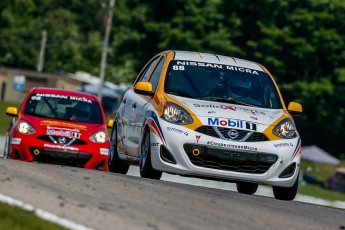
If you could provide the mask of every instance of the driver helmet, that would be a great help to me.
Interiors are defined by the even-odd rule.
[[[249,97],[252,87],[251,82],[247,77],[243,76],[236,76],[236,77],[230,80],[230,89],[232,96],[237,97]]]
[[[91,109],[89,104],[82,102],[78,102],[78,103],[74,108],[74,113],[78,120],[88,120],[90,118],[91,114]]]

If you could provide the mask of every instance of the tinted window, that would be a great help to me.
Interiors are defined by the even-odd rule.
[[[164,60],[166,59],[162,58],[157,66],[157,67],[153,73],[151,78],[150,78],[149,82],[151,82],[152,86],[152,91],[155,92],[158,85],[158,84],[162,70],[164,64]]]
[[[193,98],[206,99],[218,99],[233,100],[247,104],[266,108],[281,109],[282,107],[278,93],[269,75],[261,71],[227,65],[197,62],[181,61],[172,61],[169,65],[164,88],[165,92],[183,96],[188,96]]]
[[[24,111],[25,114],[39,117],[73,121],[90,123],[101,124],[103,123],[101,110],[100,109],[99,104],[95,101],[79,97],[61,95],[51,94],[31,94],[28,101],[25,106]]]
[[[140,76],[138,81],[140,82],[141,81],[147,81],[150,73],[151,73],[152,70],[155,66],[158,60],[158,57],[154,59],[146,68],[143,72],[141,76]]]

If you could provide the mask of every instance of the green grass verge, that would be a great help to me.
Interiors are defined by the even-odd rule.
[[[43,230],[62,230],[66,229],[66,228],[44,220],[38,217],[32,212],[23,210],[17,207],[14,207],[0,202],[0,230],[6,230],[10,229],[13,230],[24,230],[28,229]]]
[[[20,103],[7,102],[1,101],[0,104],[0,135],[5,135],[9,126],[9,122],[10,122],[12,118],[11,116],[7,116],[5,112],[6,112],[6,108],[11,106],[16,107],[19,109],[20,105]]]
[[[334,201],[336,200],[341,201],[345,201],[345,193],[338,192],[330,190],[314,184],[303,183],[299,183],[298,193],[311,196],[320,198]],[[301,162],[301,170],[308,172],[309,174],[313,176],[318,180],[323,182],[327,181],[329,177],[330,177],[337,167],[345,167],[345,160],[343,160],[341,164],[337,166],[322,164],[312,163],[304,161]]]

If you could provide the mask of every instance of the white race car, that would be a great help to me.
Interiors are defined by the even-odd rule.
[[[302,111],[302,106],[295,102],[290,102],[287,108],[272,76],[265,67],[257,63],[236,58],[203,53],[180,51],[165,51],[156,55],[146,64],[135,81],[132,88],[127,91],[113,121],[108,166],[108,171],[126,174],[130,164],[139,165],[141,177],[159,179],[163,172],[181,175],[236,182],[238,191],[245,194],[254,194],[259,184],[272,185],[275,198],[285,200],[294,200],[297,191],[300,160],[301,140],[291,115],[299,115]]]

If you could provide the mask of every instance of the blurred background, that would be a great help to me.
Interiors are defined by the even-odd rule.
[[[32,86],[48,86],[73,89],[83,91],[90,91],[101,82],[104,94],[102,100],[104,108],[109,111],[109,118],[114,113],[122,96],[145,63],[154,55],[162,50],[173,49],[206,52],[252,60],[263,64],[274,76],[287,103],[293,100],[302,104],[304,113],[300,116],[294,118],[302,138],[302,143],[315,156],[317,151],[325,152],[328,156],[334,157],[335,161],[330,163],[323,158],[311,159],[303,153],[302,167],[304,174],[300,191],[327,198],[345,200],[345,193],[331,189],[330,177],[335,174],[340,167],[345,165],[345,66],[345,1],[333,0],[264,0],[260,1],[246,0],[117,0],[112,8],[109,0],[2,0],[0,4],[0,96],[2,112],[8,104],[19,103]],[[106,27],[111,28],[108,45],[106,49],[107,60],[104,75],[104,85],[100,79],[102,51],[105,47]],[[0,119],[0,135],[5,134],[9,118],[5,117]],[[345,181],[341,170],[338,178],[344,185]]]

